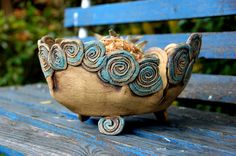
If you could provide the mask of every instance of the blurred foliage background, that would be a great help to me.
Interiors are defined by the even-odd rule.
[[[78,28],[73,28],[67,29],[63,28],[63,20],[64,8],[67,7],[80,6],[81,2],[80,0],[73,0],[69,1],[63,0],[1,0],[0,7],[0,86],[13,85],[19,85],[44,81],[37,56],[37,40],[41,37],[48,34],[53,37],[74,36],[78,34]],[[178,20],[158,22],[122,24],[114,25],[107,25],[92,27],[87,27],[90,36],[94,34],[92,33],[107,34],[109,29],[112,28],[122,35],[135,34],[153,34],[174,33],[197,32],[211,32],[232,31],[236,31],[236,16],[226,16],[224,17],[219,17],[183,20]],[[194,67],[194,72],[211,74],[236,75],[236,61],[232,60],[221,60],[217,59],[213,60],[208,60],[200,59]],[[187,106],[190,106],[205,110],[227,113],[234,116],[236,113],[228,108],[223,108],[220,106],[212,107],[208,105],[195,103],[197,104]],[[120,2],[125,0],[91,0],[92,5]],[[177,104],[181,105],[181,102]]]

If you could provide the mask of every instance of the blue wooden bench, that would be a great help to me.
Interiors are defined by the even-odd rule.
[[[171,107],[168,109],[169,115],[169,121],[166,123],[158,123],[153,115],[149,114],[129,117],[126,118],[126,124],[124,132],[118,136],[107,136],[99,133],[97,129],[98,118],[92,118],[82,124],[77,118],[78,116],[67,109],[52,99],[48,91],[46,84],[35,84],[16,87],[6,87],[0,88],[0,153],[7,155],[99,155],[203,155],[236,155],[236,117],[215,113],[210,113],[183,107]],[[197,0],[191,1],[185,0],[181,1],[173,0],[147,0],[145,1],[140,1],[94,6],[86,9],[78,8],[69,8],[65,10],[65,27],[76,27],[96,25],[126,23],[132,22],[155,21],[219,16],[236,15],[236,0]],[[185,90],[178,98],[182,100],[186,100],[185,103],[190,103],[194,100],[199,100],[203,102],[216,103],[236,105],[236,77],[219,75],[193,74],[189,83]],[[220,33],[203,33],[203,44],[200,56],[209,59],[236,59],[236,32],[222,32]],[[147,47],[158,46],[162,48],[166,45],[172,42],[184,42],[187,38],[188,34],[168,34],[160,35],[155,34],[151,35],[144,35],[144,39],[149,41]],[[91,36],[84,40],[94,39]]]

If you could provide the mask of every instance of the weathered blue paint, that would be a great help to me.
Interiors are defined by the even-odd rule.
[[[178,98],[182,99],[203,100],[203,101],[218,102],[236,104],[236,87],[235,89],[236,83],[236,76],[215,75],[201,74],[192,74],[189,83],[185,89],[180,95]]]
[[[176,154],[181,153],[180,151],[199,153],[203,153],[205,152],[223,154],[234,155],[233,149],[229,150],[225,149],[226,145],[230,143],[230,140],[222,139],[223,135],[217,135],[217,138],[211,135],[210,137],[215,139],[212,141],[216,143],[216,139],[220,137],[222,142],[220,148],[211,143],[206,144],[211,138],[204,138],[203,142],[207,140],[205,143],[201,144],[202,142],[196,143],[196,139],[190,140],[189,141],[187,137],[193,136],[197,133],[191,133],[184,135],[185,133],[184,129],[186,125],[188,129],[194,125],[197,126],[194,122],[196,118],[192,119],[189,126],[184,123],[180,121],[178,123],[175,119],[175,124],[179,124],[179,128],[175,126],[173,127],[158,125],[154,126],[155,119],[142,119],[142,122],[138,121],[133,121],[140,124],[135,124],[136,126],[141,124],[139,129],[134,129],[134,131],[116,137],[100,136],[96,131],[96,125],[87,126],[81,123],[72,128],[70,128],[70,121],[62,127],[61,123],[57,124],[44,120],[35,118],[31,118],[28,114],[24,114],[14,113],[8,110],[0,109],[0,115],[5,116],[15,121],[22,122],[44,129],[51,132],[76,139],[78,141],[86,141],[87,143],[98,144],[102,146],[111,146],[111,143],[113,148],[119,149],[122,153],[127,154],[131,153],[139,155],[152,154],[150,155],[161,154]],[[199,130],[201,136],[207,136],[207,133],[201,134],[205,131]],[[171,137],[170,135],[176,132],[177,136]],[[233,137],[233,130],[231,130],[231,137]],[[233,146],[235,142],[231,142],[231,146]],[[228,132],[223,132],[224,136]],[[177,135],[181,135],[179,139]],[[213,130],[216,130],[216,128],[213,127]],[[219,130],[226,130],[224,129],[217,129]],[[200,136],[196,136],[197,139]],[[24,109],[28,109],[27,107]],[[142,125],[146,125],[143,127]],[[150,128],[150,124],[152,125]],[[165,149],[168,148],[168,150]]]
[[[7,110],[1,109],[0,110],[0,115],[9,118],[9,119],[14,121],[23,122],[31,125],[36,127],[44,129],[50,132],[58,134],[76,139],[78,141],[84,140],[85,141],[92,144],[97,144],[101,146],[108,146],[110,145],[108,141],[108,144],[102,140],[97,139],[96,135],[94,133],[86,132],[85,131],[81,129],[79,130],[68,128],[63,126],[55,125],[51,123],[47,123],[47,122],[42,120],[32,119],[31,117],[20,114],[17,114],[13,112],[8,112]],[[125,144],[121,144],[117,143],[118,144],[113,144],[113,147],[118,148],[121,153],[128,154],[128,153],[138,155],[144,155],[148,154],[151,155],[155,155],[155,153],[154,151],[150,151],[147,149],[145,149],[145,146],[143,147],[142,148],[133,146],[134,147],[130,147]]]
[[[188,150],[190,149],[195,150],[199,152],[203,152],[207,149],[204,146],[204,145],[196,143],[183,140],[177,138],[173,138],[167,135],[163,135],[155,133],[153,133],[146,131],[134,130],[134,134],[141,137],[145,138],[149,138],[149,139],[157,141],[158,140],[165,140],[167,142],[174,144],[183,148],[185,149],[183,150]],[[219,149],[212,147],[208,147],[208,150],[218,150],[218,152],[223,154],[226,155],[233,155],[235,154],[231,152],[223,149]]]
[[[23,156],[25,155],[15,150],[9,148],[5,146],[1,146],[0,144],[0,154],[3,154],[7,156]]]
[[[236,59],[236,32],[223,32],[221,33],[202,33],[202,46],[201,51],[199,57],[202,57],[212,59]],[[167,34],[147,35],[143,35],[143,38],[140,40],[147,40],[148,42],[145,48],[146,49],[150,48],[151,47],[159,47],[163,49],[169,44],[172,43],[184,43],[188,38],[190,34],[186,33],[187,34]],[[88,37],[82,40],[86,41],[93,40],[96,38],[92,37]]]
[[[142,1],[130,2],[114,4],[107,4],[95,6],[90,7],[85,9],[79,8],[69,8],[65,9],[65,16],[64,25],[65,27],[80,26],[85,26],[107,24],[126,23],[150,21],[156,21],[169,20],[190,18],[194,18],[214,16],[231,15],[236,14],[236,9],[235,0],[198,0],[190,1],[186,0],[182,1],[172,0],[165,1],[151,0]],[[74,15],[76,12],[78,15],[78,19],[74,19]],[[77,20],[79,22],[73,22]]]
[[[36,110],[40,110],[48,113],[59,114],[64,117],[70,119],[78,119],[78,115],[73,113],[66,109],[61,107],[58,108],[58,105],[57,107],[50,105],[45,105],[43,108],[40,104],[40,101],[34,100],[36,101],[34,101],[28,97],[26,98],[22,98],[22,95],[19,95],[19,97],[16,93],[12,92],[8,91],[10,92],[1,93],[0,96],[1,101],[10,102],[15,104],[13,105],[20,105],[32,108]],[[55,104],[55,100],[53,103]],[[14,97],[14,98],[11,97],[15,96]],[[46,100],[48,100],[47,98]]]
[[[71,129],[77,129],[77,127],[79,127],[78,131],[80,131],[84,132],[85,129],[87,132],[87,129],[89,133],[90,130],[88,130],[92,128],[87,127],[83,127],[86,125],[80,124],[76,125]],[[49,119],[51,118],[55,120],[55,122],[57,118],[54,118],[54,117],[53,113],[51,117],[49,115],[48,118],[48,119],[44,120],[46,119],[42,119],[42,117],[40,117],[39,121],[40,120],[41,121],[45,121],[48,124],[52,124],[52,122],[48,121],[48,120]],[[26,110],[31,108],[29,107],[24,107],[26,108],[18,109],[20,108],[15,108],[15,110],[27,111]],[[73,121],[69,121],[62,127],[70,127],[70,125],[72,122]],[[96,133],[96,127],[93,123],[93,128],[92,126],[93,131],[92,135],[95,135]],[[31,116],[26,113],[22,113],[24,112],[20,113],[21,114],[30,118],[30,117]],[[42,114],[41,116],[45,116],[46,116],[50,113],[45,112],[45,115]],[[122,137],[124,139],[127,137],[125,136],[119,136]],[[33,118],[33,120],[37,120],[37,118]],[[4,110],[5,113],[7,113],[7,110]],[[40,105],[43,107],[45,107],[45,105]],[[40,112],[37,110],[35,110],[35,112]],[[12,111],[14,110],[12,109],[8,109]],[[34,115],[34,112],[30,111],[28,112],[32,112]],[[61,124],[63,122],[59,122],[61,126]],[[143,148],[147,148],[149,147],[145,147]],[[54,130],[57,131],[57,129]],[[78,140],[81,141],[81,140],[82,139]],[[65,120],[66,122],[66,117]],[[61,127],[60,125],[59,127]],[[83,128],[84,130],[82,130]],[[150,146],[149,144],[148,146]]]
[[[108,82],[113,85],[122,86],[128,84],[134,80],[137,76],[139,72],[139,65],[138,63],[132,55],[128,52],[124,50],[119,50],[121,51],[115,51],[110,54],[107,55],[107,60],[105,65],[98,74],[100,78],[106,82]]]
[[[106,52],[105,46],[100,42],[98,41],[90,41],[85,43],[85,56],[82,63],[83,67],[89,71],[93,71],[92,72],[100,70],[105,64],[106,60],[105,52]]]
[[[159,58],[152,56],[153,57],[144,58],[140,63],[140,70],[138,75],[136,79],[132,82],[129,85],[130,88],[136,95],[143,96],[149,95],[158,92],[161,88],[162,90],[163,83],[160,75],[159,74]]]

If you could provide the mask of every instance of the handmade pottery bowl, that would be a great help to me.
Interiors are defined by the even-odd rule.
[[[166,110],[185,87],[191,75],[193,65],[197,58],[201,47],[201,35],[197,33],[190,35],[186,43],[176,44],[168,44],[164,50],[155,47],[143,52],[143,47],[146,41],[137,43],[137,38],[128,37],[125,40],[113,31],[110,31],[110,36],[101,37],[97,40],[84,43],[78,39],[53,39],[47,36],[44,37],[38,41],[38,46],[39,50],[38,54],[42,70],[45,76],[49,87],[50,93],[57,101],[79,115],[80,120],[83,121],[87,119],[91,116],[97,116],[102,117],[98,123],[99,132],[110,135],[115,135],[121,132],[124,126],[124,121],[123,116],[134,115],[148,113],[154,113],[160,119],[166,119]]]

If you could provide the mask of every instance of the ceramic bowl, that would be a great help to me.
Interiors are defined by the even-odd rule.
[[[168,45],[163,49],[156,47],[151,48],[145,51],[142,49],[147,41],[137,42],[140,37],[128,37],[124,39],[114,32],[110,30],[110,35],[104,37],[99,35],[98,40],[89,41],[84,43],[79,39],[56,39],[46,36],[38,41],[38,54],[41,66],[43,72],[49,87],[50,93],[57,101],[72,111],[78,114],[81,121],[87,120],[90,116],[96,116],[101,117],[98,123],[99,132],[109,135],[115,135],[120,133],[124,126],[124,121],[123,116],[134,115],[148,113],[154,113],[160,120],[166,120],[166,110],[181,92],[189,81],[193,66],[199,54],[201,46],[201,34],[194,33],[190,35],[186,42],[178,44],[173,43]]]

